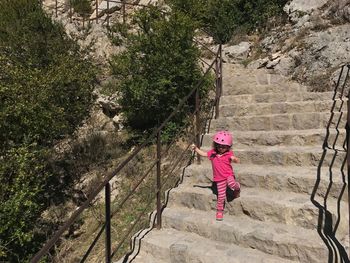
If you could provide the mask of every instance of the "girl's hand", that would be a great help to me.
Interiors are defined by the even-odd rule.
[[[199,148],[194,144],[192,144],[191,147],[193,151],[194,151],[201,156],[205,157],[207,156],[207,152],[202,150]]]
[[[239,157],[238,159],[236,156],[232,156],[231,159],[234,163],[240,163]]]

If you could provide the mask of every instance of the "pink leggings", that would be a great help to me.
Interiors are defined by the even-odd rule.
[[[232,175],[225,180],[216,182],[217,184],[218,197],[217,198],[217,210],[223,211],[224,209],[224,203],[226,196],[226,190],[227,184],[232,190],[239,191],[240,189],[240,184],[237,182],[236,182],[234,177]]]

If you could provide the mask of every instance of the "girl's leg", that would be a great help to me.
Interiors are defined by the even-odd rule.
[[[235,180],[234,176],[231,176],[227,178],[227,183],[229,187],[233,190],[234,190],[233,196],[234,198],[238,198],[240,195],[240,184]]]
[[[222,180],[224,181],[215,182],[217,183],[217,189],[218,193],[217,198],[217,211],[223,211],[224,209],[224,203],[226,196],[226,190],[227,184],[226,180]]]
[[[235,179],[233,176],[231,176],[227,178],[227,183],[229,187],[233,190],[235,190],[239,191],[240,189],[240,185]]]

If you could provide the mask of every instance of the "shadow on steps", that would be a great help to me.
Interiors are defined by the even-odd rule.
[[[344,240],[339,240],[336,235],[342,230],[339,228],[341,220],[346,220],[349,225],[350,221],[346,214],[347,213],[346,209],[341,209],[341,201],[344,197],[344,194],[346,190],[350,191],[349,186],[349,180],[347,183],[346,178],[345,168],[347,165],[348,171],[347,181],[349,179],[349,165],[347,161],[347,157],[343,158],[341,167],[335,167],[334,164],[341,152],[347,152],[350,128],[348,121],[346,124],[346,137],[341,147],[335,147],[338,136],[336,136],[336,140],[331,146],[328,141],[330,132],[329,130],[331,122],[335,120],[336,126],[336,130],[339,131],[339,128],[343,129],[342,125],[339,125],[342,117],[342,113],[339,117],[335,115],[335,107],[337,95],[340,91],[342,104],[340,110],[345,104],[345,89],[349,76],[350,67],[343,66],[337,83],[334,92],[333,100],[334,102],[330,111],[331,113],[328,124],[326,129],[327,133],[322,147],[323,149],[323,153],[318,165],[316,180],[310,199],[311,201],[319,210],[317,231],[319,235],[328,248],[328,263],[338,262],[341,263],[350,263],[346,248],[348,244],[346,246]],[[336,170],[341,171],[343,186],[337,198],[337,218],[334,220],[330,211],[331,208],[328,201],[331,198],[329,194],[333,185],[333,177]],[[324,196],[323,200],[316,200],[316,194],[319,189],[321,178],[326,175],[322,175],[321,167],[327,167],[329,170],[329,180],[328,187]],[[333,155],[332,161],[326,165],[325,158],[327,152]],[[349,233],[344,234],[349,236]],[[346,91],[347,94],[350,91]]]
[[[207,185],[209,186],[197,185],[193,185],[193,187],[204,188],[206,188],[211,189],[212,193],[216,195],[217,197],[218,193],[217,190],[217,186],[216,182],[212,182],[211,186]],[[234,196],[234,191],[228,187],[226,189],[226,201],[229,202],[234,201],[232,200],[237,199]]]

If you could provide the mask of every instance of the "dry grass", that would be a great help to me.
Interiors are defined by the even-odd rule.
[[[154,146],[149,146],[143,150],[138,154],[136,159],[126,166],[115,183],[112,194],[114,197],[111,210],[114,214],[112,220],[112,250],[116,248],[126,234],[126,241],[122,244],[112,260],[116,260],[127,253],[130,248],[129,243],[132,236],[140,230],[149,227],[149,214],[156,209],[156,168],[154,167],[149,175],[145,178],[132,196],[128,200],[122,208],[118,209],[120,203],[124,198],[140,179],[146,170],[154,163],[156,154]],[[63,262],[68,263],[79,262],[97,234],[104,222],[104,202],[103,193],[92,203],[90,208],[85,211],[70,233],[66,233],[66,237],[61,243],[57,249],[59,252],[51,262]],[[187,163],[190,152],[186,156],[172,172],[175,162],[184,150],[184,143],[171,146],[169,158],[163,158],[162,164],[162,182],[166,182],[162,190],[162,203],[165,203],[165,190],[174,187],[179,178],[182,168]],[[92,251],[86,262],[104,262],[104,255],[105,243],[103,234]],[[136,221],[140,214],[144,214],[131,233],[127,234],[130,228]]]

